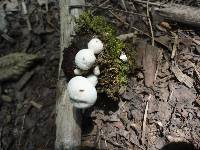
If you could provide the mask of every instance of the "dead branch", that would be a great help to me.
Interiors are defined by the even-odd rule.
[[[60,0],[60,4],[61,34],[61,48],[60,55],[59,72],[57,90],[57,97],[56,102],[57,100],[56,111],[56,134],[55,149],[58,150],[79,149],[76,147],[79,147],[81,143],[81,125],[80,127],[81,119],[80,112],[75,108],[74,108],[70,102],[69,97],[67,91],[67,83],[65,79],[64,74],[61,70],[61,66],[63,58],[63,54],[64,48],[66,48],[70,45],[71,39],[71,35],[73,34],[74,30],[74,26],[75,24],[74,19],[79,16],[80,12],[81,14],[81,9],[76,8],[72,9],[68,8],[71,6],[76,5],[84,5],[86,1],[82,0]]]
[[[181,5],[177,5],[178,4],[174,5],[168,6],[164,8],[154,8],[152,12],[152,16],[159,16],[164,19],[168,20],[182,23],[198,27],[200,27],[200,9],[198,8],[187,6]]]
[[[147,10],[147,18],[149,23],[152,39],[151,37],[152,42],[152,46],[154,46],[155,41],[154,43],[154,34],[152,24],[150,17],[149,10],[149,0],[147,2],[146,10],[147,8],[146,12]]]
[[[159,16],[163,19],[167,19],[168,20],[182,23],[198,27],[200,26],[200,9],[196,7],[184,6],[186,5],[172,4],[173,5],[158,3],[160,2],[150,2],[143,0],[134,0],[134,3],[142,4],[142,5],[146,4],[146,5],[148,4],[156,8],[152,9],[152,17]]]

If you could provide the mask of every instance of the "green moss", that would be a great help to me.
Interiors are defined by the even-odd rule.
[[[107,93],[108,96],[113,97],[117,97],[120,87],[127,83],[127,76],[129,68],[129,67],[128,63],[126,63],[122,62],[119,58],[121,53],[125,50],[126,47],[124,43],[120,40],[116,38],[116,30],[111,25],[107,23],[104,17],[100,16],[94,16],[89,12],[87,11],[82,14],[77,21],[77,33],[83,32],[86,34],[90,34],[95,35],[103,41],[104,45],[104,51],[98,55],[97,62],[97,63],[100,67],[101,73],[99,77],[99,87],[102,91]]]

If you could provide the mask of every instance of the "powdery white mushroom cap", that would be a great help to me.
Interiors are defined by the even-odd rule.
[[[93,70],[94,75],[96,75],[96,76],[100,75],[100,71],[99,66],[96,66]]]
[[[75,70],[74,68],[74,74],[77,75],[81,75],[82,73],[82,71],[81,70],[76,68]]]
[[[128,60],[127,56],[126,55],[122,53],[120,56],[120,58],[123,62],[127,62]]]
[[[95,88],[87,78],[81,76],[77,76],[73,78],[69,81],[67,88],[70,99],[74,107],[79,108],[86,108],[90,107],[96,102],[97,98],[97,92]]]
[[[79,68],[83,70],[89,70],[94,64],[96,60],[96,58],[94,54],[91,50],[87,49],[83,49],[81,50],[76,54],[75,59],[75,63],[77,66]]]
[[[98,80],[97,76],[93,75],[89,75],[87,78],[91,84],[95,87],[97,85],[98,81]]]
[[[103,49],[103,44],[101,40],[97,38],[94,38],[90,40],[88,44],[88,49],[89,49],[93,50],[94,54],[99,54]]]

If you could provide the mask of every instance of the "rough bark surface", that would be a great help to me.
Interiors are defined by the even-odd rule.
[[[81,116],[79,110],[75,109],[70,102],[69,97],[67,91],[67,83],[64,76],[63,72],[59,69],[59,76],[57,92],[57,97],[56,102],[57,100],[56,111],[56,134],[55,149],[59,150],[72,149],[79,149],[76,147],[79,147],[81,143]],[[76,8],[72,9],[69,9],[70,6],[77,5],[84,5],[84,0],[60,0],[60,17],[61,23],[60,21],[61,27],[61,44],[60,64],[60,66],[63,59],[63,52],[64,48],[68,47],[70,43],[71,39],[71,36],[74,32],[74,24],[75,26],[74,18],[79,16],[80,12],[81,14],[81,9]]]
[[[200,27],[200,9],[198,8],[188,6],[180,5],[176,5],[178,4],[164,8],[154,8],[155,14],[160,16],[164,18],[169,20],[178,22],[188,24],[193,26]]]

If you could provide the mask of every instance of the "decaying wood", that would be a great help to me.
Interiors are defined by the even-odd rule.
[[[179,41],[178,35],[174,33],[174,42],[172,50],[171,58],[173,59],[175,56],[177,49],[178,43],[179,45],[178,39]]]
[[[181,71],[177,65],[172,65],[171,68],[172,71],[175,75],[178,80],[182,83],[185,83],[190,89],[193,85],[193,81],[194,83],[193,79],[188,76]]]
[[[164,19],[166,19],[172,21],[178,22],[191,25],[193,26],[200,27],[200,9],[198,8],[187,6],[181,5],[177,5],[178,4],[174,5],[168,6],[164,8],[155,8],[154,7],[152,16],[156,16],[157,15]]]
[[[138,41],[136,45],[137,56],[136,63],[138,67],[142,67],[144,70],[145,85],[148,87],[152,87],[154,83],[156,71],[157,66],[157,62],[160,52],[160,50],[158,48],[148,44],[147,43],[142,41]]]
[[[75,109],[70,102],[69,97],[67,91],[67,83],[64,77],[64,75],[60,68],[61,68],[61,64],[63,59],[63,50],[69,46],[71,39],[71,35],[73,34],[74,24],[75,26],[74,18],[80,16],[78,15],[82,12],[80,8],[68,9],[71,7],[69,6],[78,5],[84,5],[84,0],[60,0],[60,4],[61,34],[61,50],[60,57],[59,74],[59,78],[57,88],[57,97],[56,102],[57,100],[56,111],[56,134],[55,149],[58,150],[78,149],[81,143],[81,125],[80,127],[81,120],[79,110]]]

